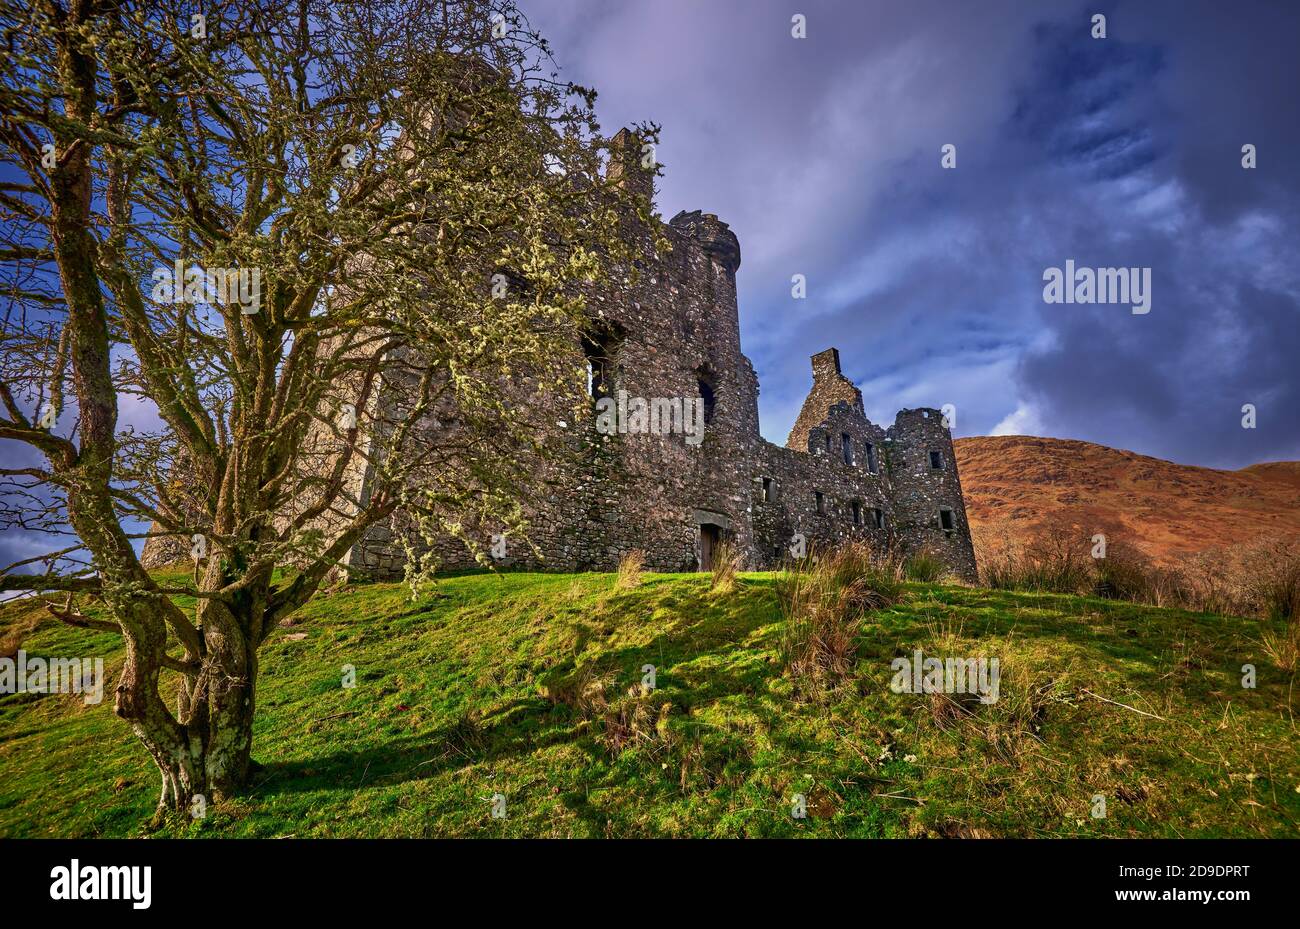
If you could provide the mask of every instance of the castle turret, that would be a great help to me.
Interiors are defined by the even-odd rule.
[[[740,267],[741,257],[739,241],[727,223],[720,220],[717,215],[695,211],[682,211],[675,215],[670,222],[671,227],[684,235],[696,240],[710,257],[733,276]]]
[[[941,412],[931,408],[902,410],[888,431],[888,470],[891,484],[896,528],[909,551],[927,550],[940,557],[960,576],[974,581],[976,572],[973,548],[950,430]]]

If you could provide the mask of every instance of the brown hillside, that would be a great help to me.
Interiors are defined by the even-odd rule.
[[[1120,532],[1155,560],[1167,563],[1185,555],[1281,535],[1300,540],[1300,462],[1270,462],[1232,472],[1179,464],[1082,441],[1019,436],[958,438],[955,449],[978,558],[982,548],[1005,536],[1019,543],[1047,522],[1066,523],[1095,531]]]

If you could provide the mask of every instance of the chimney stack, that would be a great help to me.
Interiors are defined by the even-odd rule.
[[[833,347],[811,356],[814,383],[831,382],[841,377],[841,370],[839,354],[837,349]]]
[[[642,167],[643,159],[654,157],[652,151],[644,148],[642,140],[627,128],[622,128],[610,141],[610,155],[605,177],[611,182],[618,184],[634,195],[644,196],[653,207],[654,183],[654,166]]]

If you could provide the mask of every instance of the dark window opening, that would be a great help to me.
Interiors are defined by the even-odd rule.
[[[825,451],[829,454],[832,450],[832,438],[828,432],[825,436]]]
[[[772,478],[766,477],[762,477],[762,502],[769,503],[775,502],[776,496],[776,483]]]
[[[939,512],[939,518],[940,528],[947,533],[953,531],[954,525],[953,510],[946,508],[941,508]]]
[[[870,473],[877,473],[877,467],[875,447],[872,443],[866,443],[865,446],[867,468]]]
[[[823,515],[825,514],[825,502],[823,493],[818,491],[819,492],[815,492],[815,505],[816,513]]]
[[[943,457],[941,452],[936,450],[929,451],[930,465],[932,469],[943,469]]]
[[[877,508],[873,508],[871,511],[873,524],[876,529],[885,529],[885,515],[881,509]]]
[[[852,514],[853,524],[859,527],[862,523],[862,506],[861,502],[856,500],[852,502]]]
[[[614,390],[617,355],[623,341],[617,332],[609,328],[600,328],[585,333],[582,340],[583,350],[587,360],[589,396],[597,400],[611,396]]]
[[[842,433],[841,439],[843,459],[845,464],[852,465],[854,461],[851,436],[847,433]]]
[[[715,377],[705,368],[701,368],[696,371],[698,390],[704,406],[703,415],[705,425],[713,424],[715,415]]]

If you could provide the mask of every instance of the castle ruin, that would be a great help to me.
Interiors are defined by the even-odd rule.
[[[642,256],[634,270],[585,295],[589,327],[572,348],[574,368],[588,367],[589,416],[570,422],[574,408],[558,395],[544,418],[555,427],[538,441],[565,450],[562,464],[539,462],[527,498],[528,543],[512,538],[493,557],[499,566],[558,571],[614,570],[624,554],[640,549],[646,569],[662,571],[709,570],[722,543],[755,570],[852,540],[901,555],[928,551],[960,578],[975,580],[974,554],[950,432],[938,409],[904,409],[887,429],[867,420],[860,391],[842,372],[838,350],[830,347],[812,357],[812,387],[784,446],[765,441],[759,432],[757,377],[741,348],[736,279],[742,261],[738,238],[719,217],[694,210],[648,230],[634,217],[626,225]],[[399,510],[389,521],[372,526],[343,560],[350,574],[383,578],[401,576],[411,547],[428,553],[430,543]],[[653,173],[641,168],[639,140],[626,129],[614,136],[608,176],[653,202]],[[432,553],[443,570],[472,566],[477,560],[461,538],[433,539]],[[163,536],[149,539],[143,558],[150,567],[187,554],[177,540]],[[360,463],[349,476],[345,499],[368,500],[370,476]],[[498,527],[476,525],[466,513],[463,528],[485,546]],[[667,239],[670,249],[655,249],[655,238]],[[399,403],[401,398],[380,396],[376,403]],[[352,515],[339,510],[330,517],[337,522]]]
[[[587,297],[591,329],[574,351],[585,353],[593,408],[589,420],[574,424],[580,449],[569,467],[544,474],[545,490],[532,505],[529,536],[541,557],[525,546],[508,546],[501,565],[562,571],[613,570],[627,551],[643,550],[647,569],[666,571],[707,570],[724,542],[752,568],[771,568],[790,557],[854,539],[901,553],[930,552],[962,578],[975,579],[974,553],[949,429],[937,409],[903,410],[888,429],[867,420],[860,390],[842,373],[838,351],[831,347],[812,357],[813,386],[783,448],[759,435],[757,377],[741,349],[736,281],[742,258],[738,238],[716,215],[683,211],[658,230],[672,245],[665,254],[650,248],[650,230],[630,229],[647,243],[640,272]],[[627,399],[673,398],[697,403],[704,426],[702,440],[666,429],[600,430],[596,409],[616,406],[619,424],[628,421]],[[382,577],[402,571],[401,516],[374,528],[348,555],[348,566]],[[626,129],[613,138],[615,156],[608,170],[652,199],[653,176],[639,168],[637,139]],[[468,566],[474,558],[458,540],[450,540],[436,553],[443,567]],[[570,430],[554,440],[574,439]]]

